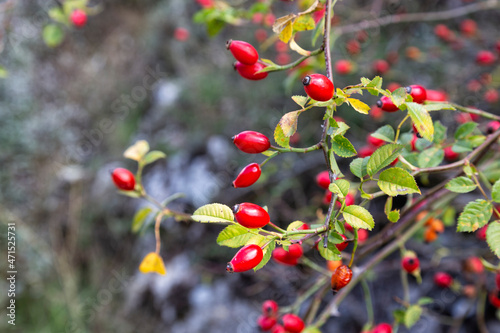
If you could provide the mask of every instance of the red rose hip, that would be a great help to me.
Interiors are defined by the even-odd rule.
[[[70,18],[71,21],[74,26],[79,28],[85,26],[85,25],[87,21],[87,16],[86,12],[80,9],[76,9],[71,13]]]
[[[393,102],[390,97],[384,96],[378,101],[377,102],[377,106],[383,110],[383,111],[390,112],[394,112],[399,110],[399,109]]]
[[[277,303],[273,300],[266,300],[262,305],[262,312],[267,316],[276,316],[278,309],[279,308]]]
[[[269,214],[261,207],[255,204],[246,202],[234,206],[234,212],[236,221],[241,225],[248,228],[260,228],[268,224],[270,220]]]
[[[233,141],[237,148],[245,153],[254,154],[262,153],[270,148],[270,141],[268,137],[261,133],[253,131],[243,131],[232,138]]]
[[[237,177],[233,182],[233,187],[238,188],[251,186],[253,184],[258,180],[261,174],[261,169],[259,164],[257,163],[253,163],[248,165],[241,171]]]
[[[296,315],[292,314],[285,314],[282,318],[284,330],[291,333],[298,333],[302,332],[305,327],[305,325],[302,319]]]
[[[117,188],[124,191],[129,191],[134,190],[135,186],[135,178],[133,174],[133,173],[126,169],[122,168],[118,168],[113,170],[111,174],[112,178],[113,181]]]
[[[348,245],[347,238],[346,236],[342,234],[343,235],[339,235],[342,237],[343,241],[342,243],[336,244],[335,245],[339,251],[343,251],[347,246]]]
[[[274,327],[277,322],[276,318],[274,317],[269,317],[262,315],[258,317],[257,322],[258,325],[262,331],[268,331],[272,328]]]
[[[321,187],[327,190],[330,184],[329,171],[325,170],[326,171],[323,171],[318,174],[317,173],[316,180],[315,178],[317,184]]]
[[[415,256],[404,256],[401,263],[404,270],[408,273],[412,273],[419,268],[419,259]]]
[[[247,65],[243,64],[240,62],[236,62],[234,65],[235,70],[239,73],[240,76],[249,80],[253,80],[253,81],[265,79],[268,75],[268,73],[266,72],[256,73],[261,70],[266,67],[266,66],[258,62],[252,65]]]
[[[422,104],[427,98],[427,93],[425,88],[419,85],[411,85],[407,87],[406,86],[406,90],[412,97],[414,102]]]
[[[258,60],[259,56],[257,50],[250,44],[244,41],[234,40],[236,41],[230,40],[226,42],[226,48],[231,51],[236,60],[243,64],[247,65],[251,65],[255,64]]]
[[[453,281],[453,279],[448,273],[442,272],[436,272],[434,276],[434,283],[439,287],[444,288],[448,288],[452,285]]]
[[[231,273],[236,272],[242,272],[250,270],[254,268],[262,261],[263,257],[263,252],[260,246],[254,244],[250,244],[243,247],[237,252],[230,262],[228,262],[226,270]]]
[[[378,325],[372,330],[372,333],[392,333],[392,327],[390,324],[386,323],[382,323]]]
[[[305,91],[308,96],[314,100],[319,101],[328,101],[333,97],[334,93],[334,85],[330,79],[325,76],[321,74],[310,74],[305,77],[302,81]]]
[[[347,285],[351,281],[352,275],[352,270],[346,265],[341,265],[336,269],[332,275],[331,280],[331,287],[333,292],[337,292],[338,291]]]

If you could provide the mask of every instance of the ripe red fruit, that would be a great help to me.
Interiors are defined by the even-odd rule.
[[[401,87],[401,85],[395,82],[392,82],[388,84],[387,89],[391,92],[392,92]]]
[[[452,33],[446,25],[442,24],[439,24],[435,26],[434,31],[435,35],[439,38],[445,41],[449,41],[453,38],[453,34]]]
[[[344,234],[340,235],[344,241],[342,243],[336,244],[335,245],[339,251],[343,251],[348,245],[347,238]]]
[[[494,292],[491,292],[489,295],[489,300],[492,305],[498,309],[500,309],[500,299],[498,294],[498,290]]]
[[[358,156],[362,158],[370,156],[374,153],[374,148],[371,146],[364,146],[358,150]]]
[[[271,144],[269,138],[263,134],[253,131],[244,131],[234,136],[233,136],[232,140],[238,149],[246,153],[252,154],[256,154],[261,153],[269,149]]]
[[[460,24],[460,30],[463,35],[467,37],[471,37],[475,35],[477,30],[477,25],[475,21],[471,19],[464,19]]]
[[[465,268],[466,270],[476,274],[479,274],[484,272],[484,267],[481,261],[478,257],[473,256],[468,258],[467,259],[465,263]]]
[[[248,65],[253,65],[258,61],[259,57],[257,50],[250,44],[244,41],[234,40],[228,40],[226,44],[226,48],[231,51],[236,60],[243,64]]]
[[[236,221],[243,226],[249,228],[259,228],[263,227],[269,223],[270,219],[269,214],[261,207],[257,205],[252,203],[245,202],[240,204],[235,205],[233,209]]]
[[[427,93],[425,88],[419,85],[411,85],[407,87],[406,86],[406,90],[412,97],[414,102],[422,104],[427,98]]]
[[[432,90],[427,90],[427,100],[430,101],[447,101],[448,97],[446,93],[442,91]]]
[[[318,174],[317,175],[315,179],[317,184],[321,187],[327,190],[330,184],[329,171],[325,170],[326,171],[323,171]]]
[[[382,75],[386,73],[390,68],[390,67],[389,63],[386,60],[380,59],[373,61],[372,67],[374,71],[375,72],[380,75]]]
[[[266,30],[264,29],[259,29],[255,30],[254,36],[257,41],[257,42],[262,43],[267,39],[268,35]]]
[[[226,270],[231,273],[236,272],[242,272],[250,270],[257,266],[261,262],[263,258],[263,253],[262,248],[255,244],[251,244],[243,247],[237,252],[230,262],[228,262]]]
[[[267,13],[264,17],[264,22],[263,20],[264,25],[268,26],[272,26],[274,23],[276,19],[275,15],[271,13]]]
[[[213,0],[196,0],[197,3],[204,8],[209,8],[213,7],[214,3],[213,4]]]
[[[283,326],[279,325],[275,325],[273,328],[271,333],[286,333],[286,332]]]
[[[487,225],[482,227],[478,229],[477,228],[476,234],[476,238],[480,240],[485,241],[486,239],[486,234],[488,226],[489,225]]]
[[[276,318],[274,317],[269,317],[262,315],[258,317],[257,322],[258,325],[262,331],[267,331],[274,327],[277,322]]]
[[[368,239],[369,235],[367,230],[365,229],[359,229],[358,232],[358,244],[362,244],[363,243]]]
[[[80,9],[77,9],[73,11],[70,16],[70,19],[74,26],[79,28],[85,26],[85,25],[87,21],[87,16],[86,12]]]
[[[413,256],[406,256],[402,258],[402,262],[401,263],[403,268],[406,272],[411,273],[418,269],[419,267],[419,260],[417,257]]]
[[[373,105],[371,106],[370,115],[375,119],[381,119],[383,116],[383,112],[381,108],[380,109],[377,105]]]
[[[263,302],[262,307],[262,311],[264,315],[269,316],[276,316],[277,313],[279,308],[277,303],[273,300],[267,300]]]
[[[282,65],[282,66],[287,64],[291,62],[291,56],[287,53],[279,53],[276,57],[276,62],[278,65]]]
[[[185,41],[189,38],[190,34],[188,30],[184,28],[180,27],[179,27],[174,30],[174,38],[179,41]]]
[[[459,153],[454,152],[452,149],[453,148],[449,146],[449,147],[444,148],[444,156],[447,161],[454,161],[459,158]]]
[[[383,110],[383,111],[390,112],[394,112],[399,110],[399,109],[393,102],[390,97],[384,96],[383,95],[379,101],[377,101],[377,106]]]
[[[275,47],[274,45],[276,51],[279,53],[283,53],[288,51],[288,44],[281,41],[277,41],[279,42],[276,42]]]
[[[372,333],[392,333],[392,327],[390,324],[386,323],[382,323],[378,325],[372,330]]]
[[[333,97],[334,93],[334,85],[330,79],[325,76],[321,74],[311,74],[307,76],[302,80],[306,94],[311,98],[317,101],[328,101]]]
[[[302,332],[305,327],[305,325],[302,319],[296,315],[292,314],[285,314],[282,318],[284,330],[291,333],[298,333]]]
[[[482,50],[478,52],[476,56],[476,62],[478,65],[487,66],[491,65],[496,61],[496,57],[495,56],[492,52],[486,50]]]
[[[341,265],[336,269],[332,275],[331,280],[331,287],[334,292],[338,291],[347,285],[351,281],[352,275],[352,270],[346,265]]]
[[[349,60],[341,59],[342,60],[338,60],[335,64],[335,68],[336,72],[340,75],[346,75],[351,73],[353,68],[352,64]]]
[[[355,196],[350,193],[348,193],[345,197],[344,202],[346,207],[351,205],[354,204],[355,198],[353,197]],[[341,206],[341,202],[337,200],[336,203],[336,207],[340,208]]]
[[[133,174],[133,173],[126,169],[122,168],[118,168],[113,170],[111,174],[112,178],[113,181],[117,188],[121,190],[128,191],[134,190],[135,186],[135,178]]]
[[[233,187],[238,188],[251,186],[253,184],[258,180],[261,174],[261,169],[259,164],[257,163],[253,163],[248,165],[244,168],[242,170],[233,182]]]
[[[283,248],[277,248],[273,250],[272,254],[272,258],[277,262],[284,265],[293,266],[297,265],[298,261],[303,254],[303,250],[301,244],[293,244],[289,246],[289,250],[287,251]]]
[[[249,80],[255,80],[253,81],[265,79],[268,75],[268,73],[266,72],[256,73],[266,67],[264,64],[258,63],[258,62],[252,65],[248,65],[242,64],[243,63],[237,61],[234,65],[234,69],[238,72],[240,76]]]
[[[453,279],[448,273],[442,272],[436,272],[434,276],[434,283],[439,287],[444,288],[448,288],[452,285],[453,281]]]
[[[374,137],[371,135],[370,134],[367,138],[367,143],[368,143],[373,146],[378,147],[379,147],[385,144],[385,141],[381,139]]]
[[[418,136],[414,134],[410,143],[411,147],[411,151],[416,151],[416,143],[418,139]]]
[[[496,285],[498,290],[500,290],[500,271],[498,274],[497,272],[495,279]]]
[[[493,88],[490,88],[492,89],[488,89],[484,94],[483,97],[485,101],[491,104],[497,103],[499,101],[500,97],[498,91]]]
[[[346,49],[349,54],[354,55],[360,53],[361,49],[360,43],[357,40],[353,39],[351,40],[349,40],[346,44]]]

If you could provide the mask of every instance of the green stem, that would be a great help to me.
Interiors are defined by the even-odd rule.
[[[479,115],[480,116],[487,119],[496,120],[500,121],[500,116],[496,115],[490,113],[485,111],[467,107],[462,106],[454,103],[449,103],[458,110],[471,114]],[[432,102],[426,102],[426,104],[432,104]]]
[[[286,70],[291,69],[299,65],[305,60],[309,58],[317,55],[323,52],[323,47],[310,51],[309,55],[305,55],[293,62],[286,65],[281,66],[275,65],[273,69],[271,69],[266,72],[273,72]]]
[[[404,295],[404,300],[406,303],[410,303],[410,294],[409,289],[408,276],[406,271],[401,267],[400,270],[400,274],[401,282],[403,287]],[[403,245],[400,246],[401,252],[401,257],[405,256],[404,255],[404,250]]]
[[[283,229],[271,222],[267,223],[273,228],[282,233],[286,233],[286,230]]]
[[[288,236],[302,234],[317,234],[325,232],[328,229],[324,226],[319,227],[314,229],[302,230],[298,230],[286,231],[284,237]]]
[[[374,322],[374,316],[373,305],[371,295],[371,293],[367,282],[366,279],[362,279],[361,282],[364,294],[365,302],[366,304],[368,321],[366,322],[371,326],[372,326]]]
[[[358,244],[358,229],[356,228],[354,228],[354,230],[353,237],[354,235],[353,244],[354,242],[353,249],[351,254],[351,258],[348,266],[351,267],[353,263]]]
[[[320,142],[312,146],[304,148],[296,148],[292,147],[284,148],[272,146],[271,145],[270,149],[274,150],[280,153],[292,152],[299,153],[308,153],[308,152],[317,150],[321,149],[322,145],[322,143]]]
[[[324,286],[327,281],[329,277],[325,276],[321,276],[316,283],[303,294],[299,296],[291,306],[287,307],[282,307],[281,312],[285,313],[294,312],[298,310],[303,302],[306,300],[318,290],[323,286]]]
[[[260,165],[261,168],[270,160],[276,156],[280,154],[280,153],[281,152],[277,151],[275,152],[271,155],[266,158]]]
[[[399,142],[398,141],[401,129],[401,128],[406,121],[406,120],[410,118],[409,114],[407,114],[399,124],[397,128],[395,137],[394,142],[395,143]]]

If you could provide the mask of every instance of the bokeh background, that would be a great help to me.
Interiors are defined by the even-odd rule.
[[[258,46],[254,32],[260,28],[273,35],[269,24],[252,22],[236,27],[227,27],[214,37],[208,37],[205,25],[193,23],[192,17],[201,7],[196,1],[174,0],[115,0],[89,2],[102,8],[83,29],[67,29],[64,42],[56,48],[46,47],[41,37],[42,28],[51,21],[47,13],[56,1],[0,1],[1,49],[0,63],[9,74],[0,80],[0,194],[1,244],[6,244],[6,223],[15,222],[17,234],[16,327],[8,325],[4,315],[0,321],[0,331],[25,332],[258,332],[255,323],[263,299],[274,298],[284,307],[313,282],[314,272],[305,267],[288,268],[272,263],[257,273],[226,275],[225,265],[235,251],[217,246],[215,240],[222,227],[163,221],[161,255],[166,261],[167,276],[139,274],[137,267],[144,255],[155,248],[152,226],[137,236],[130,231],[134,213],[146,203],[118,195],[108,173],[115,167],[135,168],[134,162],[123,159],[122,152],[137,140],[146,139],[154,149],[167,152],[167,159],[146,167],[144,181],[149,192],[160,200],[177,192],[186,194],[171,206],[187,212],[212,201],[231,205],[248,200],[269,207],[273,221],[283,225],[295,220],[314,221],[324,193],[314,183],[314,176],[326,167],[321,153],[281,156],[266,165],[262,179],[250,189],[234,189],[229,185],[242,166],[265,157],[244,155],[233,146],[230,137],[243,130],[255,130],[271,136],[281,116],[295,107],[289,96],[304,93],[298,75],[290,72],[271,73],[264,81],[252,82],[240,78],[232,69],[233,58],[225,48],[226,39],[244,39]],[[483,49],[495,51],[495,44],[500,38],[500,11],[488,10],[441,21],[400,24],[368,30],[357,55],[347,49],[355,34],[340,35],[333,50],[333,59],[350,59],[356,68],[350,75],[335,75],[335,85],[341,87],[359,82],[361,76],[374,77],[372,64],[375,59],[389,59],[390,69],[384,76],[385,83],[418,84],[446,92],[450,100],[499,114],[499,102],[484,100],[486,91],[498,91],[500,80],[498,62],[486,68],[474,63],[477,52]],[[473,254],[488,256],[489,250],[472,235],[456,235],[451,227],[436,244],[425,245],[417,240],[409,242],[425,262],[422,285],[411,282],[413,300],[421,296],[436,297],[435,314],[427,313],[411,332],[448,332],[453,321],[462,320],[465,324],[455,332],[475,332],[474,304],[458,293],[436,290],[432,283],[432,272],[439,266],[457,275],[462,271],[462,260]],[[476,1],[440,0],[404,1],[389,0],[359,1],[339,2],[336,6],[336,27],[394,13],[450,10]],[[392,321],[392,311],[398,307],[391,296],[403,293],[399,285],[399,257],[395,255],[374,270],[369,285],[373,292],[376,322]],[[340,315],[329,322],[323,332],[359,332],[367,317],[360,287],[341,304]],[[388,113],[378,120],[341,108],[337,114],[351,124],[350,140],[358,147],[365,145],[366,135],[376,129],[381,122],[397,122],[401,117]],[[321,110],[312,110],[301,116],[295,146],[306,146],[316,143],[321,135]],[[259,49],[261,56],[276,61],[278,56],[295,59],[299,56],[273,45]],[[436,24],[444,22],[455,35],[453,42],[445,42],[434,34]],[[276,1],[271,7],[276,18],[298,9],[292,4]],[[477,32],[472,36],[462,35],[459,28],[465,18],[477,22]],[[487,304],[486,319],[491,332],[500,331],[493,307]],[[440,120],[454,129],[454,114],[444,111]],[[7,281],[1,278],[1,307],[5,310]],[[177,27],[187,29],[189,36],[185,41],[174,38]],[[361,97],[370,106],[377,100],[372,96]],[[318,254],[309,253],[310,258],[324,265]],[[473,80],[479,84],[474,91],[467,84]],[[240,1],[245,7],[254,1]],[[0,271],[7,271],[4,259]],[[321,67],[321,57],[313,61]]]

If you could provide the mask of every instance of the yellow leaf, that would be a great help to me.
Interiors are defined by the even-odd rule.
[[[284,28],[279,35],[280,40],[284,42],[285,43],[289,43],[287,42],[291,39],[293,31],[292,24],[290,21]]]
[[[140,161],[150,149],[149,146],[148,142],[144,140],[139,140],[133,145],[126,149],[126,150],[123,154],[125,158],[128,158],[136,161]]]
[[[347,100],[355,110],[359,112],[364,114],[368,114],[371,108],[368,105],[361,101],[357,99],[349,98],[347,98]]]
[[[295,41],[293,37],[292,37],[289,45],[291,49],[295,51],[301,55],[305,56],[309,56],[311,52],[306,50],[305,50],[298,45]]]
[[[165,275],[166,271],[163,260],[162,259],[157,253],[153,252],[147,254],[141,263],[139,267],[140,272],[145,274],[153,272],[163,275]]]
[[[301,31],[311,30],[315,28],[315,22],[311,15],[303,15],[305,16],[300,16],[294,20],[293,24],[293,28],[294,32]]]

